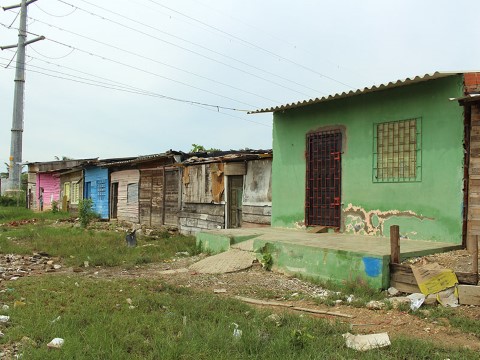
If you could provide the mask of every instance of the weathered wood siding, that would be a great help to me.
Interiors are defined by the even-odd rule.
[[[182,234],[194,234],[197,232],[204,230],[208,230],[220,228],[224,228],[225,214],[225,206],[222,204],[207,204],[189,203],[184,205],[180,213],[179,222],[179,229]]]
[[[139,199],[140,223],[148,226],[155,227],[165,225],[178,226],[179,198],[179,169],[149,169],[140,171],[140,195]]]
[[[179,227],[181,232],[185,234],[193,234],[201,230],[223,228],[225,223],[225,215],[224,192],[225,188],[224,181],[224,164],[220,163],[204,164],[194,165],[183,168],[182,185],[182,208],[179,215]]]
[[[178,226],[179,215],[180,207],[180,172],[178,168],[174,169],[166,169],[165,174],[165,195],[164,199],[165,203],[164,208],[165,208],[164,223],[165,225]]]
[[[43,197],[44,203],[43,209],[46,210],[51,208],[51,200],[60,201],[60,179],[58,173],[53,172],[51,173],[37,173],[36,186],[37,194],[36,192],[37,204],[37,208],[40,209],[40,205],[38,201],[40,191],[40,187],[44,189]]]
[[[467,248],[472,249],[472,244],[476,241],[476,236],[480,235],[480,105],[474,104],[471,108],[471,119],[470,142],[469,184],[468,185],[469,192],[468,196],[467,238]]]
[[[132,223],[139,223],[139,210],[138,191],[140,176],[139,170],[124,170],[120,171],[116,171],[111,173],[111,183],[118,183],[117,219],[120,221],[124,221]]]
[[[36,185],[37,177],[37,173],[35,172],[29,172],[28,175],[27,192],[27,194],[29,190],[31,191],[30,208],[33,209],[37,209],[37,189]]]
[[[244,178],[244,186],[242,204],[242,227],[252,227],[260,225],[269,225],[271,222],[271,217],[272,197],[271,193],[272,171],[272,158],[248,161],[246,174]]]
[[[85,169],[84,180],[84,188],[86,191],[88,186],[90,194],[84,193],[84,197],[90,197],[93,202],[93,210],[103,219],[109,219],[109,190],[108,173],[108,169],[104,168],[98,168],[89,168]]]

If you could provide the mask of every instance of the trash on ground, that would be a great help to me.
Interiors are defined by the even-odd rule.
[[[221,293],[225,293],[228,291],[225,289],[214,289],[214,291],[213,289],[214,293],[218,294]]]
[[[52,324],[60,320],[61,318],[61,316],[59,316],[50,322],[52,323]]]
[[[366,307],[371,310],[380,310],[385,308],[386,306],[386,304],[384,302],[372,300],[366,304]]]
[[[131,298],[127,298],[126,301],[129,305],[132,305],[133,302]]]
[[[434,294],[451,287],[455,286],[458,282],[457,276],[453,270],[444,268],[437,263],[432,263],[420,267],[416,266],[411,266],[412,271],[417,282],[418,286],[423,294],[427,295]]]
[[[346,298],[347,303],[352,303],[355,298],[353,294],[352,294],[347,297]]]
[[[55,338],[47,344],[47,347],[50,348],[60,349],[63,345],[64,343],[64,339],[60,338]]]
[[[84,267],[87,268],[89,267],[89,261],[84,261]]]
[[[436,298],[437,300],[442,306],[447,307],[459,307],[459,303],[457,287],[455,286],[439,292],[438,291]]]
[[[277,314],[273,313],[265,318],[266,323],[267,322],[270,322],[275,323],[276,326],[279,327],[282,325],[282,318]]]
[[[399,294],[400,292],[399,290],[394,287],[389,287],[387,290],[388,294],[391,296],[395,296]]]
[[[56,270],[60,269],[62,266],[58,264],[54,264],[56,265],[53,265],[53,268]]]
[[[390,302],[393,308],[397,308],[402,304],[406,304],[410,305],[411,301],[408,297],[404,296],[398,296],[400,297],[395,297],[387,298],[386,301]]]
[[[134,230],[130,233],[127,233],[126,238],[126,242],[128,247],[136,247],[137,243],[136,238],[136,230]]]
[[[5,323],[9,321],[10,317],[11,316],[0,315],[0,321],[1,323]]]
[[[233,327],[234,325],[233,337],[236,339],[240,339],[242,335],[242,330],[239,329],[239,325],[235,323],[232,323]]]
[[[418,293],[414,293],[407,296],[407,298],[411,300],[410,307],[412,311],[414,311],[418,310],[424,302],[426,297],[425,296],[424,294]]]
[[[14,308],[22,307],[26,305],[26,303],[22,301],[17,301],[19,300],[15,301],[14,302]]]
[[[350,333],[347,333],[342,335],[346,341],[346,346],[350,348],[354,349],[358,351],[365,351],[382,347],[390,346],[391,344],[389,337],[387,333],[383,333],[364,335],[354,335]]]
[[[3,305],[2,306],[2,310],[4,311],[8,311],[10,307],[8,307],[10,306],[5,304]]]

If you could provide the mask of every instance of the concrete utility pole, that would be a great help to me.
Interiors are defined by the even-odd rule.
[[[27,41],[27,31],[26,27],[27,17],[27,6],[37,0],[21,0],[21,4],[6,7],[2,7],[4,11],[20,7],[20,23],[18,35],[18,43],[14,45],[4,46],[0,47],[1,50],[13,48],[17,48],[15,81],[13,113],[11,135],[10,161],[9,168],[9,184],[8,189],[12,191],[16,191],[20,190],[21,180],[22,142],[24,115],[24,96],[25,74],[25,49],[28,44],[44,39],[43,36]]]

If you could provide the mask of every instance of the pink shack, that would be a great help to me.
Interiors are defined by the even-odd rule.
[[[88,165],[97,162],[97,159],[74,159],[70,160],[65,160],[46,162],[38,162],[28,163],[28,193],[32,195],[30,199],[29,207],[37,210],[41,210],[40,203],[40,192],[43,188],[43,210],[51,209],[51,205],[52,201],[57,201],[61,206],[61,187],[60,176],[63,172],[68,171],[74,168]]]

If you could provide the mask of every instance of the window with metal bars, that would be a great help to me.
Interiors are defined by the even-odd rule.
[[[387,122],[374,124],[373,159],[373,182],[412,182],[421,181],[421,167],[422,163],[421,150],[421,118],[414,118],[405,120]]]

